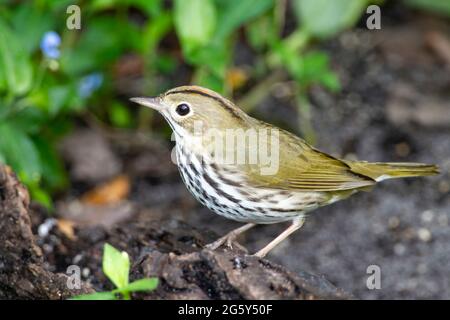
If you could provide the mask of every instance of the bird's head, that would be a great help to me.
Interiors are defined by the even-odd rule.
[[[141,105],[149,107],[161,113],[170,125],[176,135],[177,139],[182,139],[190,137],[195,134],[202,134],[207,130],[216,130],[223,133],[226,129],[232,129],[245,128],[249,117],[231,102],[215,92],[211,90],[197,86],[182,86],[170,90],[156,97],[141,97],[131,98],[131,101],[135,102]]]

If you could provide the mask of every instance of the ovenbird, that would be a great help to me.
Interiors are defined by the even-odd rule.
[[[254,255],[262,258],[272,249],[304,224],[306,214],[312,210],[348,197],[356,192],[369,189],[378,182],[386,179],[433,175],[438,173],[438,166],[418,163],[374,163],[339,159],[320,151],[309,145],[302,139],[288,132],[253,118],[248,115],[231,102],[215,92],[198,86],[183,86],[172,89],[157,97],[147,97],[131,98],[132,101],[159,111],[171,127],[174,133],[176,142],[176,160],[182,179],[189,190],[197,200],[214,212],[227,218],[246,223],[206,247],[215,249],[225,243],[229,246],[238,235],[258,224],[267,224],[287,221],[291,221],[290,226],[266,246]],[[270,168],[261,153],[262,148],[266,151],[270,150],[272,170],[262,170]],[[250,131],[256,132],[256,139],[251,139]],[[271,137],[261,134],[271,132]],[[240,139],[240,143],[234,143]]]

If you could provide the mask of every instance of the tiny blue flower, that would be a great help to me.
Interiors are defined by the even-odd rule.
[[[53,59],[57,59],[60,55],[60,51],[59,47],[61,43],[61,39],[59,35],[59,34],[54,31],[47,31],[42,38],[40,45],[41,50],[43,54],[46,58]]]
[[[103,82],[103,75],[100,73],[92,73],[82,78],[80,82],[78,87],[78,91],[79,95],[83,98],[87,98],[91,96],[93,92],[99,88]]]

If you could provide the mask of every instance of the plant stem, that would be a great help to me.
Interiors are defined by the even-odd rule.
[[[274,22],[276,30],[278,34],[278,36],[281,36],[283,32],[285,21],[287,3],[286,0],[281,0],[277,1],[274,7]]]
[[[126,291],[122,292],[122,293],[124,300],[131,300],[131,297],[130,292]]]
[[[309,33],[303,29],[298,29],[292,33],[286,38],[282,42],[293,51],[298,51],[299,54],[307,45],[311,41],[311,37]],[[268,65],[272,67],[277,67],[281,65],[281,60],[277,52],[272,51],[267,55],[266,60]]]
[[[275,84],[281,81],[285,78],[285,74],[281,69],[276,70],[267,77],[257,84],[245,95],[237,101],[237,105],[239,105],[245,112],[249,112],[253,110],[266,96],[270,94],[270,88]]]
[[[44,78],[49,61],[46,58],[42,60],[39,65],[38,70],[36,77],[35,84],[30,91],[30,92],[34,92],[38,90],[40,87]]]
[[[253,88],[243,97],[238,102],[238,104],[244,111],[249,112],[265,98],[270,92],[269,88],[277,82],[282,81],[285,77],[284,73],[278,69]],[[300,51],[305,48],[311,39],[311,35],[303,29],[299,29],[290,35],[283,41],[293,50]],[[276,52],[271,52],[266,55],[267,64],[273,68],[277,68],[282,64]]]
[[[312,121],[311,106],[305,90],[297,85],[297,94],[296,92],[297,100],[297,104],[299,112],[299,126],[303,136],[306,141],[311,144],[314,145],[316,141],[316,134],[314,129],[312,125]]]

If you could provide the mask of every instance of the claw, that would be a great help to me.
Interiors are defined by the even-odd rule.
[[[215,250],[221,246],[225,241],[227,239],[223,239],[221,238],[209,244],[205,245],[205,248],[211,250]]]
[[[232,249],[233,245],[233,241],[234,241],[236,237],[234,234],[231,233],[227,235],[223,237],[222,237],[215,241],[211,243],[206,245],[205,248],[212,250],[215,250],[224,244],[229,248]]]
[[[227,241],[226,239],[226,246],[231,249],[233,249],[233,242],[235,239],[231,237],[228,237]]]
[[[236,242],[234,242],[238,235],[242,234],[245,231],[253,227],[256,224],[250,223],[247,224],[230,232],[224,236],[215,241],[211,243],[206,245],[205,248],[212,250],[215,250],[221,246],[225,243],[228,248],[232,249],[234,245],[245,252],[247,252],[247,250],[242,246]]]
[[[230,236],[226,237],[223,237],[209,244],[205,245],[205,248],[211,250],[215,250],[225,244],[225,246],[231,250],[233,250],[233,247],[244,252],[248,252],[248,250],[243,246],[237,242],[235,241],[236,237],[237,236]]]

